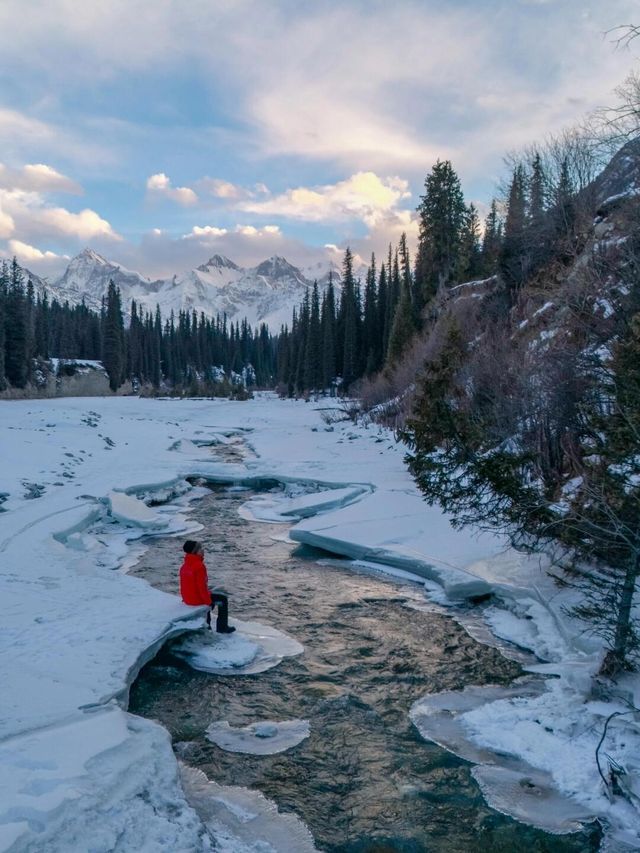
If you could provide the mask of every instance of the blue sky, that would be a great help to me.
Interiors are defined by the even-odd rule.
[[[277,252],[305,264],[350,244],[365,258],[404,231],[415,237],[415,210],[426,174],[438,157],[451,159],[462,178],[467,199],[484,208],[501,176],[503,154],[576,122],[594,107],[613,102],[612,91],[636,64],[638,50],[615,48],[611,27],[640,21],[637,0],[438,0],[341,0],[108,0],[3,0],[0,12],[0,252],[17,257],[38,274],[54,275],[85,245],[152,278],[199,264],[218,251],[248,265]]]

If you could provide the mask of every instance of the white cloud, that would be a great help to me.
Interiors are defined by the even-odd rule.
[[[410,197],[407,181],[398,177],[381,178],[373,172],[359,172],[335,184],[312,187],[299,187],[269,199],[242,203],[239,208],[249,212],[266,215],[276,215],[313,222],[332,222],[357,219],[372,227],[378,224],[394,212],[400,202]]]
[[[2,236],[2,225],[4,220],[4,235],[29,243],[34,239],[45,239],[60,238],[83,242],[95,239],[114,241],[122,239],[114,230],[109,222],[92,209],[86,208],[76,213],[62,207],[49,205],[41,193],[16,189],[10,190],[0,189],[0,210],[4,213],[5,220],[0,214],[0,236]],[[6,216],[14,223],[9,233],[5,233],[10,224]]]
[[[83,191],[81,185],[52,167],[45,164],[29,164],[17,169],[12,169],[0,163],[0,187],[11,189],[18,189],[27,191],[46,192],[61,192],[80,195]]]
[[[5,239],[11,236],[15,230],[15,222],[12,216],[3,210],[0,205],[0,239]]]
[[[105,238],[113,240],[121,239],[119,235],[115,232],[109,222],[101,217],[94,211],[88,208],[76,213],[71,212],[61,207],[45,207],[36,213],[36,219],[45,231],[67,237],[77,238],[81,241],[86,241],[95,238]]]
[[[260,227],[256,227],[252,225],[238,224],[232,229],[222,228],[210,225],[204,226],[194,226],[191,231],[183,236],[182,239],[187,240],[198,240],[204,244],[216,240],[232,233],[252,238],[271,237],[271,238],[281,236],[281,231],[278,225],[267,225]]]
[[[15,255],[21,262],[28,264],[36,264],[53,261],[66,260],[70,256],[64,255],[60,255],[48,250],[43,251],[33,246],[16,239],[11,239],[8,244],[11,255]]]
[[[183,239],[211,240],[223,236],[228,233],[227,229],[214,226],[194,226],[188,234],[183,235]]]
[[[191,188],[185,187],[173,187],[169,178],[165,173],[157,173],[148,178],[146,184],[147,189],[150,195],[158,197],[164,197],[184,206],[190,206],[198,203],[198,196]]]

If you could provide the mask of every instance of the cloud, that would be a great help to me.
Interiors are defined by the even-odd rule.
[[[44,252],[33,246],[16,239],[9,240],[8,247],[11,254],[16,256],[22,262],[28,264],[39,264],[45,262],[64,260],[68,260],[69,255],[59,255],[51,251],[45,250]]]
[[[74,127],[72,119],[66,115],[61,115],[59,124],[30,116],[23,112],[0,105],[0,145],[4,159],[22,162],[33,157],[50,159],[55,156],[58,160],[66,162],[73,161],[75,165],[94,171],[114,164],[116,158],[113,150],[102,141],[102,134],[96,134],[96,129],[89,120],[86,126],[80,125]],[[53,178],[52,174],[45,175],[40,162],[31,166],[31,181]],[[66,179],[64,188],[59,185],[54,189],[79,194],[80,187],[70,179]],[[0,17],[3,8],[0,3]],[[4,33],[0,33],[0,43]],[[51,167],[44,166],[45,171]],[[23,180],[28,177],[24,173]]]
[[[19,189],[28,191],[47,192],[60,192],[79,195],[83,193],[82,187],[75,181],[46,164],[29,164],[17,169],[12,169],[0,163],[0,187],[11,189]]]
[[[5,239],[11,236],[15,230],[15,222],[12,216],[5,211],[4,211],[0,205],[0,239]]]
[[[182,239],[187,240],[197,240],[205,244],[219,239],[233,233],[249,237],[255,238],[280,236],[281,232],[279,226],[275,225],[267,225],[260,227],[256,227],[252,225],[237,224],[233,229],[222,228],[210,225],[204,226],[193,226],[192,230],[187,234],[183,235]]]
[[[198,203],[198,196],[191,188],[185,187],[173,187],[169,178],[165,173],[157,173],[149,177],[146,183],[146,187],[150,195],[154,196],[167,198],[183,206],[190,206]]]
[[[381,178],[373,172],[359,172],[344,180],[333,184],[311,187],[299,187],[263,201],[246,202],[238,206],[244,211],[264,215],[275,215],[312,222],[334,222],[352,219],[359,219],[369,226],[374,226],[394,212],[400,202],[410,197],[407,181],[398,177]]]
[[[4,220],[4,237],[11,236],[27,244],[34,238],[49,240],[59,238],[83,242],[98,239],[113,241],[122,239],[109,222],[92,209],[86,208],[78,212],[73,212],[63,207],[49,205],[41,193],[15,189],[9,190],[0,188],[0,208],[5,218],[0,217],[0,236],[2,236],[2,225]],[[9,219],[14,223],[11,229]]]

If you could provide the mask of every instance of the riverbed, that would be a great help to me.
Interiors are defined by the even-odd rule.
[[[255,523],[240,516],[239,509],[253,493],[218,487],[194,504],[190,517],[204,526],[198,537],[204,544],[212,585],[230,593],[230,619],[254,620],[279,628],[304,645],[303,655],[287,658],[270,671],[253,675],[214,675],[194,670],[167,647],[143,670],[131,690],[130,711],[159,720],[169,731],[178,757],[220,784],[258,789],[282,810],[296,813],[308,826],[319,850],[349,853],[395,851],[591,851],[599,847],[595,830],[563,836],[550,835],[490,810],[470,772],[470,765],[422,738],[408,717],[412,704],[427,693],[459,689],[468,684],[509,684],[522,673],[519,666],[496,650],[477,642],[447,614],[424,608],[424,593],[420,585],[362,570],[286,540],[286,525]],[[267,756],[226,751],[208,740],[204,731],[214,722],[224,721],[237,728],[268,720],[284,721],[294,719],[309,720],[310,736],[288,751]],[[166,591],[176,593],[182,543],[174,538],[155,538],[131,573]]]

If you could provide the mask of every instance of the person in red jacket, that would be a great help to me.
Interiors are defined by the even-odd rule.
[[[208,590],[207,570],[204,561],[204,550],[200,542],[188,539],[183,546],[185,557],[179,573],[180,589],[183,602],[188,605],[206,605],[211,608],[207,613],[207,624],[211,629],[211,613],[214,607],[218,604],[218,613],[216,625],[217,633],[232,633],[236,629],[228,625],[228,596]]]

